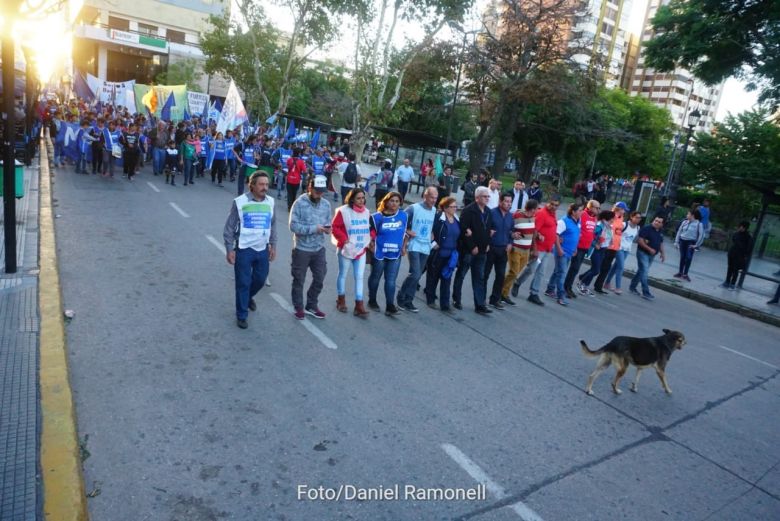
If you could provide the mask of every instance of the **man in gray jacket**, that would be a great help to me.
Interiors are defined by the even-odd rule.
[[[321,196],[327,189],[326,176],[314,176],[309,179],[306,193],[298,197],[292,205],[289,221],[290,229],[294,236],[291,266],[292,282],[291,295],[296,319],[303,320],[306,314],[318,319],[324,319],[325,315],[318,307],[318,299],[323,287],[323,282],[327,271],[326,260],[325,239],[331,232],[331,207],[329,202]],[[311,269],[313,279],[307,293],[307,301],[304,308],[303,289],[307,269]]]

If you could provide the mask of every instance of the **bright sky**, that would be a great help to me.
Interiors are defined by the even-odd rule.
[[[745,83],[730,77],[725,84],[716,120],[721,121],[730,113],[735,114],[751,109],[757,101],[757,92],[746,92]],[[267,14],[281,30],[290,32],[292,28],[292,19],[288,9],[268,2],[264,6]],[[631,3],[631,16],[629,20],[628,31],[638,34],[641,32],[648,0],[624,0]],[[397,35],[396,42],[399,43],[413,31],[419,34],[418,25],[399,21],[396,31]],[[354,42],[348,41],[341,41],[339,56],[350,56],[354,53],[347,49],[354,49]],[[476,0],[474,11],[475,15],[483,11],[489,0]],[[465,26],[477,25],[466,22]]]

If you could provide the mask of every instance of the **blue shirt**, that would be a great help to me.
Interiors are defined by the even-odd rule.
[[[226,144],[224,140],[214,140],[214,160],[222,160],[226,159]]]
[[[660,247],[663,241],[663,236],[662,232],[657,230],[651,225],[644,225],[639,232],[638,237],[645,239],[647,243],[647,245],[658,253]],[[650,253],[641,248],[638,250],[648,254]]]
[[[373,224],[376,231],[376,246],[374,255],[376,259],[397,259],[400,257],[407,225],[407,214],[403,211],[399,210],[395,215],[388,216],[378,212],[372,215]]]
[[[502,213],[499,207],[491,209],[492,221],[491,229],[497,232],[490,238],[490,247],[505,247],[511,243],[511,234],[513,230],[514,222],[511,212]]]
[[[230,138],[225,138],[224,142],[226,149],[226,159],[230,160],[235,157],[234,152],[234,148],[236,144],[236,139],[232,137]]]

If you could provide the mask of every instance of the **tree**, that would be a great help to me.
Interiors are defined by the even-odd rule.
[[[466,59],[466,92],[477,108],[479,130],[469,146],[470,170],[475,171],[481,166],[485,152],[494,140],[499,142],[495,168],[501,169],[516,129],[522,107],[522,96],[533,92],[523,87],[536,72],[568,60],[575,50],[567,43],[571,19],[578,12],[579,4],[568,0],[537,1],[533,0],[502,0],[495,16],[495,27],[486,27]]]
[[[370,9],[368,5],[356,7],[355,14],[356,35],[357,42],[353,61],[354,71],[352,85],[350,91],[353,103],[352,144],[355,150],[361,151],[371,134],[371,127],[385,122],[388,115],[393,113],[400,99],[408,71],[420,53],[431,47],[442,28],[449,24],[458,24],[473,0],[392,0],[379,0],[378,9]],[[424,35],[420,41],[408,41],[405,46],[399,49],[393,43],[395,32],[399,19],[407,21],[425,19],[425,26],[418,30]]]
[[[670,71],[679,66],[691,70],[695,76],[710,84],[715,84],[730,76],[749,80],[748,89],[761,88],[760,100],[768,102],[773,107],[780,105],[780,4],[775,0],[672,0],[668,5],[660,7],[651,22],[657,34],[645,47],[646,64],[661,71]]]
[[[200,88],[199,83],[201,79],[202,75],[198,69],[198,65],[194,59],[186,58],[187,59],[167,65],[167,71],[159,73],[154,80],[159,84],[166,85],[179,85],[186,84],[187,90],[200,92]]]
[[[696,148],[689,155],[683,173],[683,182],[688,185],[701,186],[717,195],[717,203],[719,210],[719,220],[729,228],[741,220],[756,214],[759,199],[754,191],[745,184],[745,180],[764,181],[776,181],[780,176],[780,126],[770,120],[768,110],[756,110],[728,116],[725,121],[717,126],[712,134],[696,133]]]
[[[267,20],[259,7],[249,13],[247,30],[243,30],[238,24],[223,16],[211,16],[209,19],[211,30],[205,33],[201,41],[201,48],[207,57],[204,68],[208,74],[219,73],[234,80],[236,84],[245,94],[249,111],[270,116],[272,99],[269,99],[269,92],[278,92],[274,87],[279,83],[283,52],[277,41],[277,31]]]

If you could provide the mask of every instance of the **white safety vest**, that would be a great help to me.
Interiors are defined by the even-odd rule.
[[[238,247],[241,249],[251,248],[257,251],[261,251],[265,250],[270,239],[272,222],[274,211],[274,199],[267,195],[263,201],[257,201],[251,198],[246,193],[234,199],[238,212],[240,225]]]

